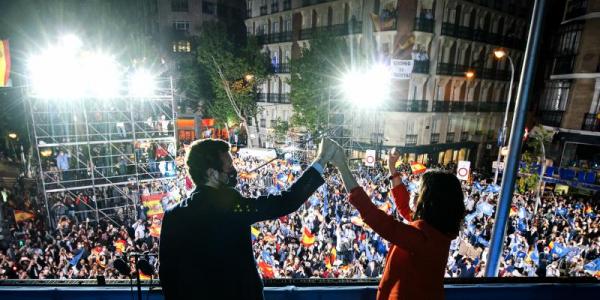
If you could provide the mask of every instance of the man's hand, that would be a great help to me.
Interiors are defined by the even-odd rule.
[[[336,154],[337,148],[332,140],[328,138],[322,138],[319,144],[317,155],[317,162],[323,166],[323,167],[334,158],[335,154]]]
[[[393,148],[392,148],[389,154],[388,162],[388,166],[390,174],[394,174],[396,169],[396,164],[400,157],[400,153],[395,147]]]
[[[347,167],[347,158],[342,147],[337,143],[333,141],[335,147],[337,151],[336,152],[333,158],[333,159],[332,163],[339,169]]]

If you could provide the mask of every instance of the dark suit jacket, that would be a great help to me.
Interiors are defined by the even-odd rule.
[[[263,285],[258,272],[252,248],[250,225],[256,222],[276,218],[296,211],[324,181],[318,171],[310,167],[290,188],[279,195],[271,195],[254,198],[245,198],[237,190],[230,188],[215,189],[207,186],[198,187],[191,197],[183,201],[172,209],[166,212],[163,221],[160,242],[160,266],[159,273],[164,296],[166,300],[192,299],[205,299],[209,297],[216,299],[263,299]]]

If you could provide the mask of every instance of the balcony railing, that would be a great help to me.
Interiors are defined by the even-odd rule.
[[[283,2],[283,8],[282,12],[283,11],[291,10],[291,0],[287,0]]]
[[[461,131],[460,141],[463,142],[468,141],[469,137],[469,132],[467,131],[463,131],[462,133]]]
[[[580,16],[584,15],[587,11],[588,0],[572,0],[568,2],[566,10],[565,19],[566,20],[572,19]]]
[[[289,63],[278,63],[280,64],[275,64],[273,65],[273,69],[275,73],[288,73],[290,72],[290,68]]]
[[[454,24],[446,22],[442,24],[442,35],[450,36],[463,39],[476,41],[489,44],[498,45],[509,48],[518,49],[523,49],[525,44],[524,40],[512,37],[504,36],[494,33],[479,29],[474,29],[470,27],[465,26],[461,26]]]
[[[440,134],[438,133],[432,133],[431,136],[430,144],[435,144],[439,143]]]
[[[265,35],[261,35],[257,36],[258,42],[260,44],[268,44],[286,42],[290,42],[292,39],[292,33],[290,32],[279,32],[277,33],[273,33]]]
[[[430,61],[428,60],[419,61],[415,60],[414,63],[413,69],[413,73],[429,74],[429,69]]]
[[[582,130],[600,132],[600,113],[590,114],[591,113],[586,113],[584,117],[584,121],[582,126]]]
[[[261,6],[260,9],[260,16],[263,16],[268,14],[268,9],[266,5],[265,6]]]
[[[300,35],[300,39],[303,40],[312,39],[314,34],[318,32],[328,33],[337,36],[341,36],[359,33],[362,31],[362,21],[355,21],[357,22],[352,22],[319,27],[302,29]]]
[[[302,0],[302,7],[307,6],[319,4],[327,2],[333,1],[335,0]]]
[[[386,110],[398,112],[427,112],[428,100],[398,100],[396,101],[391,101],[386,108]]]
[[[414,29],[415,31],[428,32],[433,33],[434,25],[434,21],[433,19],[421,18],[416,18],[415,21]]]
[[[279,3],[277,2],[275,2],[271,4],[271,13],[275,13],[279,11]]]
[[[477,111],[477,106],[472,103],[461,101],[434,101],[433,104],[432,108],[432,112],[465,112],[467,108],[467,104],[468,104],[471,111]]]
[[[258,93],[257,100],[257,102],[274,103],[281,103],[285,104],[290,102],[289,94],[269,93]]]
[[[455,138],[455,133],[453,132],[448,132],[446,135],[446,143],[453,143]]]
[[[564,111],[541,111],[540,114],[540,122],[545,125],[553,127],[560,127],[562,120],[562,118]]]
[[[439,75],[460,76],[465,76],[465,73],[470,69],[468,66],[464,65],[460,65],[449,63],[438,63],[437,70],[437,74]]]
[[[408,146],[415,146],[417,143],[418,135],[414,134],[407,134],[406,136],[406,140],[405,145]]]

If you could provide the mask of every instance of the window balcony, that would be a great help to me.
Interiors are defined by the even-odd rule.
[[[564,111],[540,111],[540,123],[541,123],[548,126],[555,127],[560,127],[562,121],[562,117],[564,113]]]
[[[289,63],[280,63],[278,64],[274,64],[273,67],[274,72],[278,74],[286,73],[290,73],[290,67]]]
[[[460,141],[463,142],[468,141],[469,139],[469,132],[467,131],[463,131],[462,133],[461,131]]]
[[[271,4],[271,13],[275,13],[279,11],[279,3],[277,2],[275,2]]]
[[[434,101],[433,104],[432,108],[432,112],[462,112],[466,111],[467,103],[468,102],[460,101]]]
[[[565,20],[567,20],[575,18],[583,15],[586,14],[587,10],[588,0],[572,0],[568,2],[566,9]]]
[[[413,73],[427,74],[429,73],[429,69],[430,61],[428,60],[419,61],[415,60],[414,63],[413,69]]]
[[[414,134],[407,134],[406,137],[405,145],[408,146],[415,146],[417,143],[418,135]]]
[[[448,132],[446,136],[446,143],[453,143],[455,138],[455,133],[453,132]]]
[[[434,25],[434,21],[433,19],[421,18],[416,18],[415,20],[414,31],[426,32],[433,33]]]
[[[428,100],[398,100],[396,101],[390,101],[391,103],[387,105],[386,109],[390,111],[399,112],[427,112]]]
[[[582,126],[582,130],[598,132],[600,132],[600,113],[590,114],[591,113],[586,113],[584,117],[584,121]]]
[[[438,133],[432,133],[431,136],[430,144],[435,144],[439,143],[440,134]]]
[[[283,8],[282,12],[283,11],[291,10],[291,0],[285,0],[283,3]]]
[[[260,16],[263,16],[268,14],[268,9],[266,5],[265,6],[261,6],[260,9]]]
[[[451,63],[438,63],[437,69],[437,73],[438,75],[459,76],[463,77],[467,71],[467,70],[471,69],[468,66],[464,65],[459,65]]]

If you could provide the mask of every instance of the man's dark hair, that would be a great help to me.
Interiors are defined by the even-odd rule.
[[[416,220],[423,220],[441,232],[447,235],[454,236],[458,235],[464,218],[465,213],[464,196],[460,182],[455,175],[450,173],[435,170],[426,172],[422,177],[421,182],[420,193],[417,200],[417,207],[413,219]]]
[[[192,143],[186,157],[186,164],[188,168],[188,172],[194,184],[198,185],[203,184],[206,180],[206,171],[211,168],[217,170],[222,170],[222,162],[220,155],[229,151],[231,146],[225,141],[218,139],[204,139],[202,140],[197,140]]]

